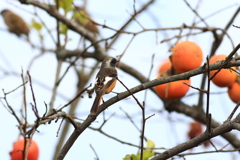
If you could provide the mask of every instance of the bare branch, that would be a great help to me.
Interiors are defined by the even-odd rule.
[[[197,146],[201,143],[211,138],[222,134],[231,131],[232,129],[236,129],[234,125],[236,125],[237,124],[233,122],[235,121],[231,121],[226,123],[225,123],[218,127],[214,129],[213,128],[212,134],[207,133],[209,132],[204,132],[204,133],[188,141],[178,145],[160,154],[153,158],[151,159],[154,160],[164,160],[180,153],[186,150]],[[237,125],[239,125],[238,123]]]

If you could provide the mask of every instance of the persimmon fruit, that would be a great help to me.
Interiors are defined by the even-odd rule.
[[[161,74],[168,71],[172,66],[172,64],[170,60],[168,59],[164,61],[163,62],[160,66],[158,72],[160,74]]]
[[[229,69],[221,69],[220,72],[219,71],[212,80],[213,83],[219,87],[228,87],[232,85],[236,80],[237,76],[237,74]],[[212,64],[218,61],[220,61],[225,60],[225,59],[227,56],[228,55],[220,54],[219,55],[215,55],[210,58],[209,63],[210,64]],[[213,76],[216,71],[217,73],[217,70],[213,70],[215,71],[210,71],[210,76]],[[233,66],[232,68],[234,68]]]
[[[189,130],[187,136],[190,138],[188,139],[192,139],[198,136],[203,133],[202,124],[199,122],[196,121],[189,124]],[[203,143],[204,147],[208,147],[210,143],[208,142],[210,141],[204,141]]]
[[[186,85],[187,84],[191,85],[190,84],[190,80],[178,80],[180,81],[176,81],[163,84],[156,86],[155,89],[157,93],[162,99],[167,100],[171,100],[178,99],[184,97],[187,92],[188,92],[189,88],[190,87]],[[187,83],[185,84],[184,85],[184,82]],[[157,77],[160,78],[160,77],[161,76]]]
[[[234,103],[238,103],[240,100],[240,83],[238,82],[234,82],[228,89],[228,94],[230,98]]]
[[[183,41],[179,43],[172,49],[173,52],[171,56],[171,61],[174,68],[178,73],[183,73],[200,67],[202,63],[203,59],[203,55],[202,50],[200,47],[200,46],[193,42],[189,41]]]
[[[189,124],[189,130],[188,135],[189,139],[192,139],[199,135],[203,133],[202,127],[201,123],[197,122],[193,122]]]
[[[16,141],[13,145],[13,150],[10,152],[11,160],[22,160],[22,156],[24,148],[24,139],[20,139]],[[30,143],[30,147],[29,145],[29,141],[30,141],[28,138],[27,140],[26,149],[28,149],[28,151],[27,160],[37,160],[39,156],[39,149],[37,143],[33,140],[32,139]]]
[[[186,94],[190,87],[183,83],[184,82],[190,85],[190,80],[178,80],[180,81],[176,81],[155,86],[155,89],[157,93],[160,97],[161,98],[165,100],[170,100],[182,98]],[[171,67],[172,66],[170,61],[168,60],[167,60],[159,67],[159,71],[160,75],[156,78],[165,77],[169,76],[167,72]]]

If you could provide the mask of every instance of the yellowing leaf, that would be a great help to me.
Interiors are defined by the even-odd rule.
[[[149,157],[150,159],[153,155],[154,157],[154,152],[149,150],[144,150],[143,153],[143,160],[149,160]],[[139,152],[137,156],[138,156],[138,159],[140,159],[141,153]]]
[[[94,33],[99,34],[99,31],[96,25],[96,24],[93,23],[90,16],[87,11],[83,8],[79,7],[76,7],[73,13],[72,18],[76,23],[82,26],[88,30]]]
[[[155,148],[155,143],[151,140],[148,139],[147,142],[147,148]]]
[[[74,19],[78,20],[80,24],[84,24],[82,25],[89,23],[90,22],[88,13],[86,11],[82,10],[78,9],[80,10],[75,11],[72,17]]]
[[[133,154],[131,155],[126,155],[124,159],[123,157],[123,160],[141,160],[138,158],[139,157]]]
[[[65,24],[61,23],[60,24],[60,33],[65,35],[66,33],[67,35],[68,28]]]
[[[32,25],[31,23],[32,28],[33,28],[39,31],[42,29],[43,25],[42,24],[37,22],[33,19],[32,20]]]
[[[63,9],[65,12],[66,13],[73,10],[74,8],[72,4],[73,2],[73,0],[58,0],[59,4],[59,7]],[[56,4],[56,2],[57,0],[54,0]]]

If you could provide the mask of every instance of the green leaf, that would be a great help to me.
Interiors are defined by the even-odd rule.
[[[145,148],[155,148],[155,143],[153,141],[148,139],[147,142],[147,147]]]
[[[58,0],[59,4],[59,7],[63,9],[65,12],[66,13],[73,10],[74,8],[72,4],[73,2],[73,0]],[[57,0],[55,0],[55,4],[56,2]]]
[[[40,31],[42,29],[43,25],[42,24],[37,22],[33,19],[32,20],[32,25],[31,23],[32,28],[37,29],[35,30]]]
[[[126,155],[124,159],[123,157],[123,160],[140,160],[137,155],[131,154],[133,155]]]
[[[85,11],[81,9],[78,9],[77,12],[76,10],[72,16],[72,19],[75,19],[79,21],[79,23],[84,25],[85,24],[89,23],[90,22],[88,13]]]
[[[45,40],[44,39],[44,36],[43,35],[39,33],[40,42],[41,41]]]
[[[154,154],[154,152],[149,150],[144,150],[143,153],[143,160],[147,160],[153,156]],[[138,159],[140,159],[140,157],[141,153],[138,153],[137,157],[138,155]]]
[[[144,153],[143,159],[146,160],[147,160],[154,155],[154,152],[149,150],[145,150]]]
[[[143,160],[149,160],[149,158],[153,157],[155,152],[150,149],[155,148],[155,143],[151,140],[148,139],[147,142],[147,147],[148,149],[143,151]],[[136,154],[138,155],[131,154],[133,155],[126,155],[124,159],[123,157],[123,160],[140,160],[141,153]]]
[[[68,28],[65,24],[61,23],[60,24],[60,33],[66,35],[68,30]]]

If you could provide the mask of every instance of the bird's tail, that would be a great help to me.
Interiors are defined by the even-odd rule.
[[[102,98],[102,96],[99,96],[97,95],[93,103],[92,107],[90,111],[92,113],[96,113],[100,104],[100,102]]]

